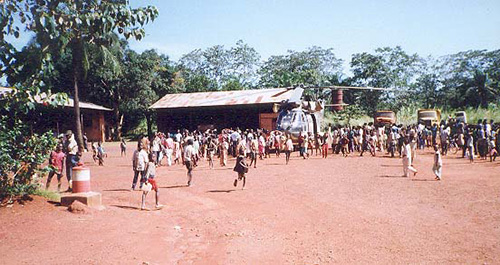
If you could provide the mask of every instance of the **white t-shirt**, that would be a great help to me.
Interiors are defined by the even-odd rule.
[[[149,161],[147,152],[143,149],[141,149],[138,154],[137,156],[136,169],[138,171],[144,171],[146,168],[146,166]]]
[[[195,151],[193,146],[191,145],[187,145],[184,150],[184,161],[190,162],[192,159],[193,154],[194,156]]]
[[[294,147],[293,148],[293,143],[291,138],[289,138],[286,142],[286,150],[291,151],[293,151]]]

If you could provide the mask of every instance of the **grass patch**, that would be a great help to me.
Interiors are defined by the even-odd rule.
[[[56,192],[43,189],[38,189],[32,194],[35,195],[40,196],[48,199],[54,201],[60,201],[60,194]]]

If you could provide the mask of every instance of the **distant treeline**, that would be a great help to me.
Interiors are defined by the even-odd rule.
[[[89,66],[81,82],[81,99],[114,108],[116,125],[125,130],[135,127],[144,114],[150,119],[148,107],[167,93],[234,90],[274,87],[287,87],[302,84],[308,86],[342,85],[349,86],[366,86],[392,88],[392,91],[345,91],[344,96],[346,103],[358,105],[368,115],[379,109],[397,110],[409,106],[449,109],[457,109],[469,107],[486,107],[490,104],[498,105],[500,92],[500,51],[472,50],[435,58],[406,53],[400,46],[379,48],[374,51],[353,54],[349,64],[351,69],[342,69],[343,61],[336,57],[333,48],[311,47],[303,51],[289,51],[283,55],[275,55],[263,60],[255,49],[239,40],[233,48],[218,45],[205,49],[196,49],[183,56],[176,62],[170,60],[168,56],[153,50],[149,50],[139,53],[129,49],[126,41],[121,41],[121,45],[108,48],[107,54],[88,44],[86,62]],[[71,64],[72,55],[67,53],[52,59],[52,68],[43,75],[43,84],[53,91],[62,91],[72,95]],[[41,46],[34,40],[16,55],[16,64],[23,67],[22,71],[16,70],[6,71],[9,84],[22,83],[39,70]],[[307,97],[329,101],[331,90],[306,90]]]

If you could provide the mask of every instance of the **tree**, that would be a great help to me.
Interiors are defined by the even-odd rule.
[[[40,113],[39,108],[56,107],[68,99],[65,94],[42,94],[36,82],[31,85],[26,84],[21,88],[14,88],[12,92],[0,96],[0,202],[7,197],[12,197],[18,195],[27,195],[33,193],[37,188],[36,184],[32,183],[33,177],[45,171],[49,170],[49,166],[39,169],[46,161],[51,151],[55,146],[58,140],[49,132],[39,133],[33,132],[33,124],[29,122],[34,115]]]
[[[359,106],[355,105],[349,105],[345,107],[340,111],[336,113],[337,119],[340,121],[345,121],[345,124],[349,126],[351,121],[359,118],[363,115],[363,111]]]
[[[75,126],[79,150],[83,152],[83,140],[80,119],[79,96],[79,82],[84,76],[89,67],[88,55],[85,44],[93,44],[100,48],[102,54],[109,54],[108,47],[119,41],[114,32],[124,35],[127,39],[131,37],[141,40],[145,34],[143,27],[145,23],[155,19],[158,14],[157,8],[151,6],[136,8],[131,8],[127,1],[100,0],[76,1],[69,0],[49,1],[30,0],[28,1],[14,0],[3,3],[1,11],[2,41],[4,36],[9,34],[19,37],[19,30],[16,23],[21,23],[25,25],[27,30],[34,32],[38,41],[41,45],[42,57],[44,59],[45,67],[52,68],[51,58],[71,50],[74,106]],[[5,62],[10,63],[8,56],[2,56]],[[9,45],[9,51],[14,49]],[[20,18],[16,21],[15,17]]]
[[[357,94],[357,100],[355,103],[360,104],[364,110],[370,113],[374,113],[376,109],[382,106],[392,109],[397,109],[402,106],[409,104],[415,100],[416,94],[411,85],[416,75],[422,60],[417,54],[410,55],[403,51],[401,47],[392,48],[388,47],[375,49],[375,54],[364,53],[360,53],[352,55],[351,67],[354,75],[351,79],[352,85],[391,88],[395,89],[389,92],[373,91],[351,91],[347,92]]]
[[[287,55],[278,55],[269,57],[269,59],[263,63],[262,67],[258,71],[260,75],[260,85],[266,87],[286,87],[300,84],[316,86],[327,85],[331,85],[331,79],[338,80],[341,75],[342,66],[342,60],[336,58],[332,48],[326,49],[314,46],[302,52],[298,52],[290,50]]]
[[[450,55],[445,57],[440,67],[442,70],[442,77],[444,85],[444,89],[448,96],[448,98],[452,103],[452,107],[474,106],[475,107],[480,106],[486,108],[489,102],[494,102],[500,93],[499,81],[500,71],[498,67],[500,64],[500,50],[489,52],[485,50],[473,50]]]
[[[185,81],[185,92],[207,91],[230,90],[255,87],[257,78],[257,69],[260,56],[254,49],[240,40],[236,44],[236,46],[226,50],[223,45],[217,45],[210,47],[205,50],[197,49],[181,57],[179,61],[178,69]]]

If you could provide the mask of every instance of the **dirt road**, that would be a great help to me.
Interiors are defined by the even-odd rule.
[[[401,159],[382,157],[360,156],[301,159],[294,153],[289,165],[285,165],[284,157],[267,159],[259,162],[256,169],[250,169],[246,190],[231,186],[236,173],[231,170],[235,160],[229,161],[232,167],[209,169],[205,160],[194,171],[194,186],[186,187],[186,171],[182,166],[161,167],[157,170],[161,201],[165,206],[162,210],[139,211],[141,191],[130,191],[132,176],[130,157],[120,158],[117,143],[107,145],[109,155],[103,168],[90,162],[93,189],[102,193],[105,209],[82,215],[70,214],[66,208],[49,203],[44,198],[37,198],[24,206],[16,205],[10,208],[0,208],[0,259],[2,264],[141,264],[145,262],[152,264],[322,264],[333,263],[370,264],[433,263],[500,264],[500,162],[478,161],[473,164],[454,156],[444,157],[443,181],[435,181],[431,171],[432,153],[419,151],[415,164],[420,173],[414,178],[402,178]],[[148,197],[148,207],[154,207],[154,197],[151,193]],[[87,153],[84,161],[89,162],[90,158]]]

